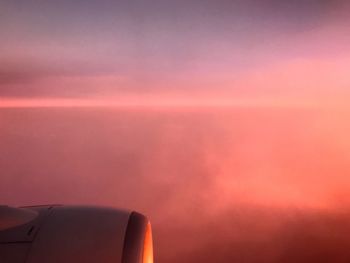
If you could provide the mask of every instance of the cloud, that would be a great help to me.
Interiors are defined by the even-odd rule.
[[[0,66],[0,97],[9,98],[75,98],[88,97],[91,95],[106,94],[116,92],[125,86],[128,81],[126,77],[117,72],[115,72],[111,69],[102,68],[99,66],[88,65],[81,62],[73,62],[65,61],[61,64],[54,61],[50,62],[30,62],[26,60],[13,61],[9,60],[3,62]]]
[[[298,262],[304,263],[311,262],[329,262],[340,263],[350,259],[350,253],[346,247],[350,240],[349,220],[350,216],[347,211],[316,211],[291,209],[275,209],[260,207],[237,207],[217,217],[212,221],[203,223],[203,217],[194,217],[192,222],[186,226],[182,225],[168,228],[164,225],[160,227],[159,236],[156,241],[168,238],[173,240],[166,242],[159,242],[159,254],[157,259],[167,263],[182,262],[186,263],[201,262],[235,262],[254,263],[261,262],[272,263],[283,262],[287,263]],[[171,246],[171,251],[165,246]]]
[[[349,167],[348,113],[328,112],[310,110],[271,108],[201,109],[185,108],[163,109],[153,108],[148,110],[137,108],[123,109],[96,109],[92,108],[66,109],[4,109],[0,111],[1,123],[1,138],[0,164],[2,171],[0,179],[0,200],[10,205],[24,205],[48,203],[85,204],[104,205],[134,209],[149,215],[153,224],[157,260],[165,263],[220,262],[270,263],[285,262],[339,262],[350,257],[348,249],[350,223],[348,211]]]

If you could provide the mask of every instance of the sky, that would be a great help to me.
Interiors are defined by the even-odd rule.
[[[224,99],[226,104],[253,103],[275,103],[279,101],[289,104],[344,104],[348,95],[349,76],[348,72],[350,39],[347,33],[349,24],[348,11],[350,7],[347,1],[307,0],[280,1],[270,0],[168,1],[107,1],[41,1],[37,0],[23,1],[10,1],[0,0],[0,28],[1,34],[0,57],[0,94],[2,106],[19,105],[23,103],[40,104],[37,100],[51,100],[47,103],[61,104],[52,100],[70,99],[85,100],[84,104],[94,104],[91,100],[115,104],[156,104],[164,100],[169,104],[185,103],[220,104]]]
[[[349,126],[350,73],[350,2],[345,0],[154,0],[84,0],[0,0],[0,202],[14,206],[57,203],[108,206],[134,209],[147,215],[153,224],[156,262],[168,263],[219,262],[265,263],[290,262],[348,262],[350,257],[348,246],[350,237],[349,191],[350,153]]]

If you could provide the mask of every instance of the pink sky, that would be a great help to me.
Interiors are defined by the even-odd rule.
[[[209,2],[198,8],[196,1],[156,4],[141,4],[135,6],[121,2],[112,3],[108,1],[101,3],[90,1],[84,5],[74,4],[64,1],[60,4],[42,4],[41,8],[51,17],[38,14],[37,2],[33,0],[26,3],[6,2],[1,3],[2,10],[8,10],[1,24],[4,39],[0,48],[0,105],[47,104],[48,99],[62,100],[62,106],[69,100],[77,99],[76,104],[123,103],[127,100],[136,101],[140,104],[159,104],[162,99],[172,104],[180,103],[189,104],[215,104],[219,101],[236,104],[241,101],[269,101],[273,103],[304,104],[342,103],[348,99],[350,41],[347,32],[350,22],[347,15],[348,5],[345,0],[321,3],[317,1],[296,1],[292,3],[282,1],[278,4],[273,1],[255,1]]]

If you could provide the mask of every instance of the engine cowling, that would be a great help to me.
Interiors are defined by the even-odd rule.
[[[7,263],[89,263],[153,263],[152,231],[149,220],[144,216],[136,212],[107,208],[79,206],[37,206],[21,208],[12,208],[1,205],[0,210],[0,263]]]

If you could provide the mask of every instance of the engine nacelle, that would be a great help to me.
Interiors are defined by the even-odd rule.
[[[0,263],[7,263],[153,263],[152,231],[149,220],[144,216],[135,212],[107,208],[76,206],[38,206],[19,208],[13,208],[5,206],[0,206]]]

